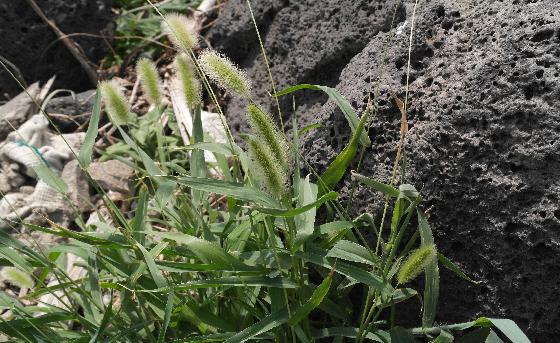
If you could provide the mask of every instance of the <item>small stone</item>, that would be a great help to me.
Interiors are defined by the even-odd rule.
[[[67,195],[70,200],[78,209],[81,213],[91,210],[93,206],[90,199],[90,190],[89,185],[81,169],[77,160],[72,160],[66,164],[62,172],[61,177],[64,180],[68,187],[68,193]]]
[[[34,82],[25,92],[22,92],[5,104],[0,107],[0,136],[2,141],[14,129],[8,124],[7,120],[16,128],[25,122],[35,106],[33,100],[29,95],[32,97],[37,97],[40,91],[39,84]]]
[[[129,194],[131,189],[130,184],[130,180],[133,174],[133,169],[118,160],[112,160],[104,162],[93,162],[88,169],[88,171],[93,179],[106,191],[112,191],[120,193]]]

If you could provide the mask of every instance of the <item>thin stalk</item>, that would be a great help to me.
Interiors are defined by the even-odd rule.
[[[414,31],[415,18],[417,7],[419,0],[416,0],[414,5],[411,23],[410,37],[409,39],[408,56],[406,78],[405,100],[404,105],[404,113],[407,113],[407,106],[408,102],[409,90],[410,77],[411,63],[412,45],[413,41]],[[390,185],[394,185],[396,177],[397,169],[401,153],[401,149],[405,150],[404,149],[404,138],[400,144],[395,161],[392,172],[391,180]],[[382,231],[388,208],[389,202],[389,196],[386,196],[384,208],[380,228],[380,235]],[[376,252],[378,251],[379,245],[376,248]]]
[[[392,33],[392,29],[394,26],[398,6],[401,0],[398,0],[395,5],[393,10],[390,28],[391,33],[389,37],[384,45],[383,56],[381,66],[381,71],[374,91],[373,104],[370,103],[371,99],[371,95],[368,96],[368,103],[367,108],[374,105],[374,110],[372,118],[368,123],[366,128],[366,132],[368,136],[372,125],[378,113],[378,108],[377,104],[379,99],[382,81],[386,70],[388,52],[388,48],[390,45],[390,43],[394,36]],[[352,183],[352,187],[346,209],[348,211],[353,201],[354,196],[357,183],[354,180]],[[365,146],[362,146],[358,163],[356,170],[359,172],[363,159],[366,148]]]
[[[260,34],[252,8],[250,0],[246,0],[247,5],[257,34],[257,36],[263,57],[267,70],[269,79],[273,90],[273,94],[277,93],[274,80],[271,71],[269,63]],[[283,118],[280,107],[278,97],[274,97],[278,111],[278,116],[280,121],[282,132],[285,133],[284,130]]]

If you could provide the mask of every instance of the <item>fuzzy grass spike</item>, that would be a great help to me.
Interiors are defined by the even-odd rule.
[[[26,288],[28,289],[33,287],[34,283],[30,275],[14,267],[5,267],[1,270],[0,275],[1,279],[5,280],[14,285],[20,288]]]
[[[179,50],[186,52],[198,47],[198,35],[193,31],[193,26],[187,17],[183,15],[175,13],[171,13],[166,15],[165,14],[162,24],[162,30],[168,37],[174,46]]]
[[[247,108],[247,115],[251,126],[257,135],[269,148],[277,163],[278,163],[285,167],[287,166],[288,156],[288,146],[284,139],[277,128],[271,117],[255,104],[254,103],[250,103]]]
[[[432,262],[437,258],[437,253],[436,249],[434,245],[428,245],[417,249],[411,252],[401,267],[398,274],[397,278],[398,284],[405,284],[413,280],[424,271],[425,267]]]
[[[251,85],[245,73],[237,67],[226,57],[212,50],[204,50],[199,57],[199,62],[201,67],[205,73],[211,79],[221,88],[232,93],[235,93],[245,98],[249,98],[251,93]]]
[[[271,195],[281,198],[285,192],[287,180],[287,175],[283,167],[276,162],[268,146],[258,138],[249,138],[249,153],[256,167],[260,180]]]
[[[152,105],[159,105],[162,100],[162,95],[161,80],[158,73],[157,69],[154,63],[150,60],[146,58],[141,58],[137,63],[136,70],[143,90],[147,97],[149,101]]]
[[[130,110],[130,106],[126,100],[124,95],[119,86],[116,82],[110,81],[104,81],[99,84],[102,97],[106,106],[106,110],[110,118],[114,125],[124,125],[128,123],[131,118]]]
[[[182,91],[189,107],[193,108],[201,102],[200,84],[198,80],[195,75],[195,70],[193,65],[186,54],[181,54],[176,56],[174,63],[177,73],[180,84],[180,88]]]

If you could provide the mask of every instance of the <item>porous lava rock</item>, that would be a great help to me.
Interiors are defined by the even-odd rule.
[[[408,78],[408,109],[410,130],[406,146],[408,167],[407,181],[422,189],[439,250],[481,283],[477,285],[470,284],[442,269],[441,297],[438,319],[441,323],[471,320],[480,315],[514,319],[534,342],[553,342],[560,334],[560,304],[557,300],[557,286],[560,282],[560,36],[560,3],[554,0],[458,1],[420,1],[413,20],[414,6],[410,1],[393,12],[394,1],[345,1],[264,1],[254,2],[255,13],[278,88],[302,82],[335,86],[359,112],[364,110],[369,97],[373,97],[375,118],[370,134],[373,144],[365,152],[360,172],[384,182],[389,181],[399,135],[399,112],[388,93],[393,90],[400,98],[405,99]],[[272,112],[274,103],[265,97],[270,88],[245,2],[232,0],[223,10],[217,24],[208,36],[213,44],[246,69],[250,78],[256,82],[255,97],[266,101]],[[311,91],[296,97],[298,119],[302,124],[319,122],[327,128],[313,130],[303,138],[304,156],[319,170],[323,170],[348,141],[350,131],[344,117],[334,104]],[[371,191],[359,186],[353,202],[353,213],[367,211],[378,214],[383,200]],[[234,99],[228,104],[226,115],[235,123],[234,130],[246,130],[242,103]],[[339,190],[346,202],[351,184],[348,176]],[[289,122],[291,99],[283,104],[284,122]],[[408,59],[411,23],[414,27],[409,66]],[[392,13],[397,13],[391,28]]]
[[[55,88],[64,88],[76,91],[83,91],[89,89],[93,86],[78,63],[61,41],[57,37],[52,30],[33,10],[27,0],[0,1],[0,34],[3,42],[0,46],[0,56],[18,68],[27,82],[46,81],[56,73]],[[112,0],[35,0],[46,16],[56,24],[64,34],[77,34],[110,35],[111,29],[111,12]],[[78,43],[83,52],[93,63],[97,63],[107,53],[107,45],[103,39],[81,35],[74,35],[70,38]],[[6,93],[11,96],[18,94],[21,90],[19,86],[5,70],[0,67],[0,94],[3,98]]]

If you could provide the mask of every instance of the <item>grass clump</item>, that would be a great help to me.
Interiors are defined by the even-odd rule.
[[[65,241],[46,251],[32,249],[16,239],[1,236],[3,263],[21,266],[26,270],[41,269],[34,285],[24,280],[31,290],[25,300],[35,300],[48,293],[61,303],[47,308],[25,304],[22,300],[2,294],[0,306],[13,310],[13,316],[0,325],[1,332],[20,341],[127,342],[340,342],[380,341],[389,343],[412,342],[448,342],[474,332],[484,340],[497,332],[524,343],[525,335],[512,323],[486,318],[449,326],[435,321],[439,296],[439,262],[465,279],[465,273],[437,252],[429,221],[423,207],[421,194],[413,185],[385,183],[354,172],[354,180],[385,195],[388,221],[379,223],[367,212],[355,216],[346,211],[335,191],[356,155],[365,126],[372,113],[369,105],[359,117],[348,101],[332,88],[313,87],[328,92],[350,121],[356,123],[347,145],[320,175],[299,151],[297,119],[293,120],[293,136],[287,139],[269,116],[250,98],[250,85],[243,72],[218,53],[206,49],[192,66],[184,55],[177,56],[174,64],[193,117],[191,142],[181,142],[175,113],[161,104],[131,123],[130,108],[117,85],[108,81],[98,86],[110,117],[116,125],[128,124],[126,130],[119,128],[122,141],[106,150],[102,158],[119,158],[135,169],[135,192],[120,208],[109,194],[99,193],[103,206],[98,222],[87,224],[80,217],[73,230],[55,225],[51,228],[24,222],[24,227],[60,237]],[[214,143],[203,129],[201,93],[195,73],[206,83],[205,75],[223,88],[249,102],[246,118],[253,131],[245,151],[236,142]],[[422,319],[412,328],[402,329],[401,302],[420,301]],[[172,38],[181,50],[193,48],[182,19],[174,15],[164,18],[179,27],[179,37]],[[84,276],[73,280],[68,274],[63,259],[70,254],[77,256]],[[403,286],[421,275],[425,276],[422,289]],[[305,164],[310,175],[304,176],[299,164]],[[83,149],[93,149],[94,139]],[[160,118],[166,112],[166,127]],[[145,61],[148,74],[154,71]],[[283,94],[302,88],[296,86]],[[87,131],[95,133],[95,125]]]

